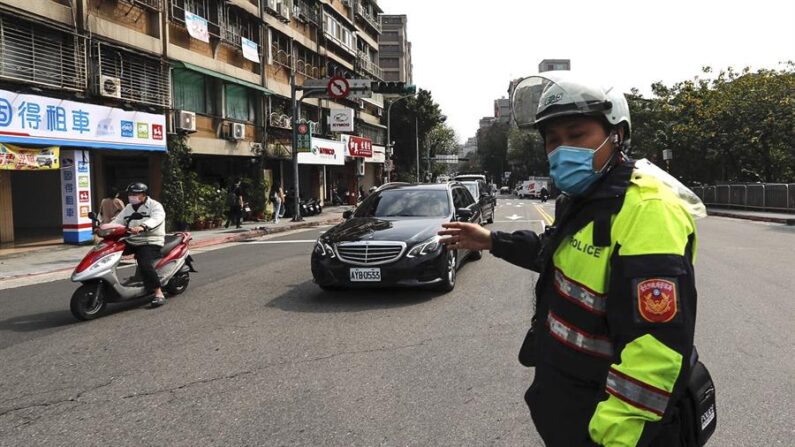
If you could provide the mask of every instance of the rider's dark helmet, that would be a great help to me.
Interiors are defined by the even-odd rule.
[[[148,193],[148,189],[147,185],[141,182],[135,182],[130,184],[127,188],[127,193],[130,194],[142,194],[140,193],[146,194]]]

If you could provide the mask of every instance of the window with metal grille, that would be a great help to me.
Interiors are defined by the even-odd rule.
[[[50,87],[75,91],[84,91],[87,86],[86,53],[85,40],[79,36],[22,20],[18,17],[0,15],[0,78],[20,82],[28,82]]]
[[[319,54],[299,44],[295,44],[296,48],[296,70],[305,76],[316,79],[323,77],[323,63]]]
[[[270,29],[271,35],[270,58],[271,63],[281,65],[290,68],[292,67],[292,59],[290,46],[291,44],[291,39],[286,35],[272,29]]]
[[[102,43],[97,43],[98,62],[100,75],[116,78],[120,80],[120,86],[121,98],[128,101],[167,107],[170,103],[167,66],[158,59],[144,56]]]
[[[220,0],[171,0],[170,4],[171,8],[170,20],[174,23],[185,26],[185,12],[189,12],[208,20],[208,31],[211,36],[216,38],[220,38],[219,11],[223,10],[224,6],[224,2]]]
[[[259,36],[257,20],[246,12],[232,6],[219,4],[219,9],[218,14],[222,40],[239,48],[242,42],[241,36],[256,43],[259,43]]]

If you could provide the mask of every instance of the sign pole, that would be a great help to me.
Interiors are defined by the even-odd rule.
[[[299,114],[298,107],[298,102],[296,97],[297,93],[297,88],[295,82],[295,69],[293,68],[290,72],[291,95],[292,109],[292,147],[294,183],[294,207],[292,221],[297,222],[304,220],[300,214],[299,187],[299,172],[297,142],[298,144],[298,118]]]

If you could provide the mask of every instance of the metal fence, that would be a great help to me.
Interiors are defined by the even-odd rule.
[[[702,200],[708,206],[715,206],[748,209],[763,211],[773,211],[795,213],[795,184],[771,183],[764,184],[759,183],[753,184],[735,184],[708,186],[699,186],[691,188]]]

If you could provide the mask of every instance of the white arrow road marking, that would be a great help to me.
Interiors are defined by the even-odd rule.
[[[514,221],[523,217],[515,214],[511,215],[513,216],[507,216],[506,218]]]
[[[518,208],[522,207],[522,204],[519,204],[515,205],[516,208]]]

